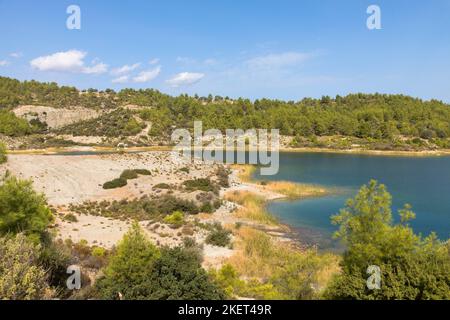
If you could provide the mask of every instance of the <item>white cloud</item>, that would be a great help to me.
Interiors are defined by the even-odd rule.
[[[203,64],[204,62],[204,64],[209,66],[217,64],[217,60],[213,58],[209,58],[205,60],[204,60]]]
[[[150,81],[154,79],[160,74],[161,70],[161,66],[157,66],[157,67],[151,70],[145,71],[140,72],[137,76],[133,78],[133,81],[137,83],[142,83]]]
[[[9,65],[9,62],[6,60],[0,60],[0,66],[5,66]]]
[[[128,75],[124,75],[124,76],[119,77],[112,80],[112,83],[127,83],[129,81],[129,77]]]
[[[288,66],[296,65],[301,63],[311,58],[313,56],[309,53],[293,52],[284,52],[286,53],[274,54],[270,54],[253,58],[246,61],[247,65],[254,68],[278,68]]]
[[[98,63],[90,67],[84,67],[83,69],[83,73],[88,74],[101,74],[107,72],[109,66],[103,63]]]
[[[205,75],[201,73],[196,73],[184,72],[176,75],[172,78],[166,81],[170,86],[177,87],[187,85],[191,85],[196,83],[200,81]]]
[[[10,53],[9,56],[13,58],[19,58],[23,56],[24,55],[20,52],[12,52],[14,53]]]
[[[138,68],[141,64],[142,63],[134,63],[136,64],[129,65],[125,65],[119,68],[114,69],[110,72],[115,75],[119,75],[125,73],[127,73],[133,71]]]
[[[177,57],[176,60],[176,62],[184,64],[191,64],[196,63],[196,60],[192,58],[186,57]]]
[[[154,65],[159,63],[160,59],[158,58],[153,58],[155,59],[151,59],[149,62],[150,65]]]
[[[98,62],[98,63],[86,67],[84,64],[84,59],[88,53],[82,51],[76,50],[70,50],[63,52],[59,52],[46,56],[39,57],[31,61],[30,65],[34,68],[41,71],[49,71],[70,72],[92,74],[100,74],[106,72],[108,68],[106,64]]]
[[[77,50],[71,50],[64,52],[59,52],[46,56],[39,57],[35,59],[33,59],[30,63],[32,67],[41,71],[65,71],[78,72],[82,70],[84,64],[83,60],[88,53]]]

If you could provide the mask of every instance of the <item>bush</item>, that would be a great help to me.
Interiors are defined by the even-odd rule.
[[[169,184],[165,183],[158,183],[160,184],[156,184],[153,188],[154,189],[171,189],[171,186]]]
[[[101,247],[94,247],[92,250],[92,256],[100,258],[102,258],[106,256],[106,249],[105,249]]]
[[[183,212],[179,211],[175,211],[175,212],[170,215],[169,215],[164,218],[164,222],[165,222],[171,225],[172,227],[177,228],[181,227],[183,225],[184,221],[184,216]]]
[[[229,183],[229,171],[223,166],[219,166],[219,167],[216,172],[216,174],[218,178],[218,182],[220,186],[224,188],[228,188],[230,186]]]
[[[38,260],[41,247],[28,240],[26,236],[22,234],[18,234],[10,239],[0,237],[0,299],[7,300],[29,300],[51,298],[47,279],[48,276],[44,268],[40,265]]]
[[[179,170],[179,171],[184,172],[189,174],[190,173],[190,169],[188,167],[184,167],[180,169]]]
[[[138,174],[133,170],[124,170],[120,176],[121,179],[130,180],[138,178]]]
[[[346,249],[341,265],[343,271],[328,288],[325,297],[332,299],[379,299],[383,300],[404,299],[410,300],[433,299],[450,299],[450,266],[449,243],[445,244],[438,241],[434,233],[426,238],[415,234],[407,222],[416,216],[407,204],[404,209],[399,210],[400,224],[394,224],[391,209],[392,200],[384,185],[379,185],[376,181],[372,181],[367,185],[363,186],[355,198],[348,201],[346,207],[337,215],[333,217],[333,222],[340,226],[336,236],[342,239],[346,245]],[[375,265],[379,267],[381,272],[381,290],[368,290],[366,285],[367,277],[367,269],[368,265]]]
[[[116,252],[112,257],[104,272],[104,276],[96,282],[97,296],[104,299],[118,299],[120,294],[125,300],[153,300],[158,299],[162,300],[219,299],[225,298],[223,291],[212,282],[200,263],[200,258],[193,250],[182,247],[157,249],[146,239],[138,225],[134,224],[132,228],[126,235],[119,245]]]
[[[78,222],[78,221],[77,217],[73,214],[71,213],[67,213],[69,214],[64,215],[63,219],[64,221],[73,222]]]
[[[48,225],[54,220],[50,210],[47,205],[44,195],[36,193],[33,189],[31,181],[25,180],[20,180],[14,177],[7,177],[0,187],[0,234],[16,234],[22,232],[37,242],[41,241]]]
[[[71,124],[55,131],[60,134],[72,134],[75,136],[96,136],[119,137],[133,136],[139,133],[145,128],[145,124],[136,120],[132,111],[120,108],[111,112],[105,113],[96,118]]]
[[[44,242],[42,246],[42,251],[39,258],[40,263],[47,272],[48,276],[48,282],[50,286],[55,287],[59,289],[58,291],[69,293],[67,291],[66,281],[68,276],[67,271],[67,267],[73,263],[72,256],[70,250],[61,242],[56,242],[52,240],[49,236]]]
[[[135,299],[140,297],[139,289],[146,280],[154,267],[155,262],[160,255],[159,250],[147,239],[138,224],[135,222],[131,228],[118,245],[116,253],[112,256],[108,265],[104,271],[104,276],[97,281],[96,284],[99,296],[104,299],[119,299],[120,294],[126,299]]]
[[[122,178],[118,178],[111,181],[109,181],[103,184],[103,189],[112,189],[119,188],[123,187],[127,185],[127,180]]]
[[[194,202],[178,198],[171,195],[164,195],[152,198],[145,195],[139,199],[116,201],[110,202],[106,201],[98,202],[86,202],[80,205],[72,205],[68,208],[74,212],[82,214],[87,214],[118,218],[142,220],[157,219],[162,218],[176,211],[180,211],[186,214],[197,214],[199,209]]]
[[[0,134],[3,134],[7,136],[11,136],[15,137],[17,136],[21,136],[32,133],[32,129],[27,121],[23,119],[16,117],[14,113],[9,111],[4,110],[0,110]]]
[[[206,203],[205,203],[201,206],[200,211],[204,213],[212,213],[214,210],[213,205],[210,205],[212,204],[208,202]]]
[[[213,229],[209,234],[206,239],[206,243],[212,245],[221,247],[225,247],[229,245],[231,240],[231,236],[230,238],[231,233],[230,231],[225,229],[219,224],[215,224]]]
[[[2,164],[6,162],[7,162],[7,157],[6,152],[7,154],[6,147],[1,141],[0,143],[0,164]]]
[[[149,170],[145,169],[134,169],[133,171],[138,174],[141,175],[147,175],[147,176],[151,175],[151,172]]]
[[[225,294],[210,278],[206,272],[201,266],[200,258],[193,250],[182,247],[170,248],[165,247],[161,249],[161,257],[155,263],[152,271],[140,287],[135,290],[137,298],[141,299],[172,300],[219,300],[225,298]]]
[[[183,182],[183,184],[188,191],[196,191],[198,190],[208,192],[212,192],[216,193],[218,192],[218,188],[210,179],[204,178],[198,178],[200,179],[191,180],[187,180]]]

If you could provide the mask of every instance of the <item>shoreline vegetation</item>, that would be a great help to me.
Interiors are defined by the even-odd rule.
[[[368,150],[356,148],[352,149],[343,149],[321,148],[306,147],[302,148],[280,148],[278,151],[288,153],[325,153],[348,154],[353,154],[377,156],[393,156],[416,157],[446,156],[450,156],[450,149],[427,150],[417,151],[405,151],[383,150]],[[73,146],[69,147],[53,147],[38,149],[7,149],[6,152],[10,154],[46,154],[73,153],[77,152],[120,153],[147,152],[148,151],[173,151],[173,147],[169,146],[159,146],[129,147],[121,149],[112,147],[90,146]],[[234,151],[240,151],[245,152],[258,150],[247,149],[235,149]],[[204,150],[208,150],[206,147]]]
[[[28,166],[38,168],[59,167],[58,172],[51,172],[49,178],[56,182],[55,175],[73,182],[88,174],[91,186],[118,176],[125,171],[147,169],[150,175],[140,175],[126,186],[109,191],[97,186],[91,190],[98,192],[108,192],[117,201],[86,204],[78,213],[62,206],[51,206],[58,227],[48,225],[48,230],[61,232],[52,249],[68,251],[91,274],[90,285],[77,295],[77,299],[105,297],[116,300],[118,291],[127,299],[164,297],[161,293],[176,289],[179,285],[198,288],[207,285],[207,291],[200,289],[190,298],[267,299],[295,299],[352,298],[359,296],[358,290],[364,291],[364,274],[363,265],[357,265],[359,274],[347,267],[345,257],[331,252],[320,252],[313,246],[303,246],[289,236],[289,228],[279,223],[265,209],[265,203],[274,199],[289,199],[325,195],[331,191],[321,187],[284,182],[253,181],[252,177],[255,167],[248,165],[231,167],[231,172],[225,168],[199,165],[174,164],[168,161],[169,154],[165,152],[149,152],[145,154],[109,154],[105,156],[48,156],[44,164],[38,160],[41,155],[10,155],[7,166],[21,170]],[[413,232],[405,226],[391,227],[375,226],[367,231],[386,230],[390,233],[380,236],[374,234],[380,241],[372,244],[356,243],[353,251],[371,244],[377,252],[391,243],[385,239],[398,239],[402,243],[394,248],[406,248],[407,259],[425,271],[428,251],[437,257],[440,267],[432,272],[436,279],[435,287],[445,286],[445,247],[431,238],[422,244],[414,235],[409,236],[407,244],[402,242],[404,231]],[[362,188],[356,204],[348,203],[355,219],[369,219],[363,215],[380,214],[389,210],[390,197],[381,186],[371,184],[370,189]],[[160,287],[158,270],[169,270],[174,273],[186,262],[189,264],[188,277],[178,282],[170,282],[169,287]],[[93,175],[71,170],[71,163],[88,160]],[[111,270],[125,270],[136,272],[131,283],[116,278]],[[145,197],[132,201],[130,192],[135,191],[134,197],[141,196],[142,186],[156,198]],[[109,235],[117,234],[106,247],[97,241],[105,235]],[[82,237],[66,237],[86,233],[88,229],[95,230],[94,237],[87,240]],[[139,287],[144,283],[145,287],[144,296],[137,296],[128,288]],[[138,225],[133,224],[131,214],[139,211],[144,216]],[[401,213],[403,222],[414,216],[407,206]],[[5,186],[4,196],[15,196],[22,193]],[[378,193],[384,200],[380,208],[366,205],[379,198]],[[192,201],[208,201],[207,210],[192,205]],[[165,182],[169,188],[156,192],[151,186]],[[219,209],[211,210],[217,196],[223,200]],[[399,252],[386,252],[388,262],[398,257]],[[58,253],[52,252],[46,263],[53,265]],[[111,212],[131,217],[130,219],[115,219]],[[354,225],[337,217],[335,223]],[[155,265],[155,275],[146,267],[150,263]],[[403,291],[391,293],[398,298],[405,297]],[[346,280],[353,281],[352,287],[341,286]],[[106,269],[105,278],[94,277],[101,272]],[[202,275],[190,284],[192,274]],[[147,250],[149,255],[143,261],[141,253]],[[165,195],[172,201],[157,201]],[[416,258],[408,252],[423,252]],[[220,182],[223,189],[210,188]],[[385,278],[396,286],[395,278]],[[60,286],[57,281],[45,286]],[[413,292],[410,297],[420,296],[420,292]],[[46,174],[35,179],[45,181]],[[189,196],[191,200],[181,200],[181,196]],[[371,207],[369,212],[357,211]],[[45,190],[59,194],[60,190]],[[33,265],[41,266],[37,258]],[[421,286],[429,278],[419,281]],[[358,239],[367,239],[363,233]],[[35,176],[36,170],[32,170],[30,175]],[[379,256],[380,261],[385,261],[384,256]],[[409,261],[398,266],[403,268]],[[388,218],[385,224],[392,224]],[[41,265],[44,273],[46,265]],[[206,178],[198,179],[199,174]]]
[[[80,90],[51,83],[17,80],[0,77],[0,139],[6,146],[0,145],[0,173],[6,177],[0,182],[0,252],[12,252],[0,264],[0,282],[9,284],[0,288],[0,298],[19,299],[44,299],[61,298],[96,299],[323,299],[441,299],[450,295],[449,242],[441,243],[432,235],[426,238],[414,234],[407,222],[415,216],[408,205],[398,212],[402,223],[394,224],[391,211],[392,200],[385,187],[372,180],[331,220],[340,227],[335,235],[346,243],[346,252],[342,255],[319,251],[316,247],[303,245],[292,237],[292,232],[265,209],[268,202],[279,199],[290,200],[325,196],[336,191],[319,186],[282,181],[255,181],[252,176],[256,167],[249,165],[229,165],[171,161],[170,135],[174,128],[190,128],[194,120],[202,120],[205,128],[279,128],[282,136],[281,152],[324,152],[403,156],[435,156],[450,155],[450,105],[435,100],[425,101],[400,95],[360,94],[293,101],[233,99],[218,97],[169,96],[154,90]],[[75,294],[66,289],[67,265],[80,264],[85,287]],[[384,291],[368,292],[366,286],[368,263],[382,266]],[[7,267],[18,263],[23,273],[13,275]],[[61,115],[74,106],[79,107],[60,123]],[[37,280],[23,283],[22,278]]]
[[[120,145],[131,147],[157,146],[155,150],[170,148],[171,135],[176,128],[194,129],[194,122],[201,121],[203,130],[216,129],[223,132],[227,129],[278,129],[281,137],[281,151],[292,152],[344,152],[395,155],[421,155],[450,154],[450,105],[434,99],[424,100],[398,94],[366,94],[358,93],[334,97],[324,96],[318,99],[306,98],[296,101],[288,101],[264,99],[251,100],[243,98],[233,98],[210,95],[206,97],[185,95],[171,96],[152,89],[124,89],[117,92],[111,89],[102,90],[90,89],[81,91],[76,88],[34,81],[22,81],[0,76],[0,137],[10,150],[29,150],[50,147],[94,146],[103,147],[114,147]]]

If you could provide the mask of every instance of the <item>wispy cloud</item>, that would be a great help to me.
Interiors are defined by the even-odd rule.
[[[154,65],[159,63],[160,59],[158,58],[154,58],[148,61],[150,62],[147,62],[151,65]]]
[[[96,62],[90,66],[85,66],[84,59],[88,53],[82,51],[76,50],[70,50],[63,52],[59,52],[49,55],[36,58],[31,61],[30,64],[33,68],[42,71],[47,71],[70,72],[76,73],[95,74],[99,74],[107,72],[108,66],[105,64],[100,62]]]
[[[128,75],[124,75],[114,79],[112,79],[112,83],[118,84],[120,83],[124,84],[122,83],[127,83],[129,81],[129,77]]]
[[[22,52],[13,52],[9,54],[10,57],[15,58],[19,58],[23,56]]]
[[[205,75],[202,73],[196,73],[184,72],[176,75],[172,78],[166,81],[167,83],[173,87],[177,87],[195,84],[196,83],[200,81]]]
[[[86,74],[100,74],[104,73],[108,71],[108,65],[107,65],[103,63],[98,63],[94,65],[89,67],[84,67],[83,71],[82,72]]]
[[[247,60],[246,63],[249,67],[256,68],[266,68],[268,69],[273,68],[277,68],[296,65],[300,64],[313,57],[312,53],[292,52],[285,52],[283,53],[271,54],[255,57]]]
[[[118,75],[126,73],[133,71],[138,68],[141,64],[142,63],[134,63],[136,64],[129,65],[125,65],[121,67],[113,69],[111,72],[111,74],[116,75]]]
[[[133,78],[133,82],[137,83],[141,83],[148,82],[155,79],[160,73],[161,71],[161,66],[157,66],[157,67],[151,70],[144,71],[140,72],[137,76]]]
[[[0,60],[0,65],[1,67],[9,65],[9,62],[6,60]]]
[[[216,59],[212,58],[207,58],[209,59],[205,59],[203,62],[206,66],[210,66],[215,65],[219,62]]]
[[[180,57],[180,56],[176,58],[176,62],[183,64],[193,64],[197,62],[195,59],[188,57]]]

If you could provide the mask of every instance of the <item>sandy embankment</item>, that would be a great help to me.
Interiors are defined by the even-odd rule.
[[[62,220],[60,216],[69,212],[68,205],[81,203],[88,200],[93,201],[130,199],[147,195],[154,195],[157,191],[153,190],[153,186],[160,183],[179,185],[184,181],[190,179],[207,177],[213,175],[218,166],[204,163],[189,164],[179,158],[176,162],[169,152],[163,151],[129,154],[85,155],[47,155],[25,154],[10,154],[6,165],[0,166],[0,175],[8,170],[14,175],[23,179],[32,179],[36,190],[45,194],[50,205],[56,208],[58,215],[55,229],[59,238],[70,239],[75,242],[85,240],[90,244],[110,248],[120,241],[131,225],[131,221],[127,221],[97,216],[76,214],[78,222],[70,222]],[[147,221],[140,221],[141,225],[148,235],[158,245],[175,245],[181,243],[183,237],[180,233],[180,229],[172,229],[166,225],[158,223],[158,227]],[[204,230],[197,230],[194,236],[198,242],[204,244],[205,264],[210,265],[215,265],[231,255],[233,251],[227,248],[218,248],[203,243],[208,233]],[[146,169],[152,172],[152,176],[141,176],[137,179],[129,181],[128,185],[122,188],[105,191],[102,187],[103,183],[118,177],[126,169]],[[204,222],[219,222],[234,223],[231,212],[233,207],[228,203],[219,209],[216,214],[208,216],[215,217]],[[176,190],[173,194],[187,199],[194,198],[196,193],[183,193]],[[178,170],[187,166],[191,169],[189,173]]]

